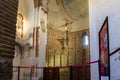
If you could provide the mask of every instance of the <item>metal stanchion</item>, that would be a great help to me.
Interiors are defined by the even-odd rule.
[[[44,67],[43,70],[43,80],[46,80],[46,67]]]
[[[73,68],[74,67],[70,66],[70,79],[68,80],[73,80]]]
[[[98,67],[99,65],[98,69],[100,73],[100,58],[98,61]],[[99,78],[100,80],[101,76],[99,73]]]
[[[31,68],[30,75],[30,80],[32,80],[32,76],[33,68]]]
[[[21,80],[19,79],[20,77],[20,66],[18,66],[18,80]]]

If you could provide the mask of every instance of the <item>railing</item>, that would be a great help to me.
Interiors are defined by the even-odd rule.
[[[68,66],[63,66],[59,67],[61,66],[51,67],[36,67],[32,65],[33,66],[13,66],[14,69],[12,70],[14,70],[13,73],[16,73],[17,77],[12,80],[90,80],[90,72],[89,74],[90,70],[90,64],[98,63],[99,61],[100,60],[96,60],[98,61],[88,62],[84,64],[79,64]],[[115,50],[108,56],[111,56],[120,50],[120,48],[119,48]],[[43,78],[41,77],[42,78],[38,78],[39,74],[42,74]],[[38,72],[41,71],[41,73]],[[26,77],[27,75],[27,79]]]
[[[111,56],[120,50],[120,48],[118,48],[112,52],[109,56]]]
[[[120,80],[120,67],[119,69],[120,65],[120,48],[117,48],[117,49],[113,51],[110,55],[110,76],[111,80]]]
[[[28,66],[29,67],[23,66],[13,66],[17,73],[16,74],[17,77],[12,80],[90,80],[90,64],[96,63],[99,61],[94,61],[92,62],[88,62],[84,64],[80,64],[69,66],[53,67],[42,67]],[[43,79],[38,78],[39,73],[36,73],[40,70],[42,70]],[[27,79],[26,77],[27,75]]]

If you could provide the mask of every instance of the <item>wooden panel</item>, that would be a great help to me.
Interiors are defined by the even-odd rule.
[[[43,80],[59,80],[59,68],[44,68],[44,73]]]
[[[90,80],[90,66],[84,66],[80,67],[72,67],[72,74],[74,74],[70,76],[74,76],[72,77],[73,79],[71,80]]]

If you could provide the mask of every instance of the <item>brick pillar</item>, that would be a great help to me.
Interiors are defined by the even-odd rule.
[[[18,0],[0,0],[0,80],[12,80],[12,63],[14,55],[15,47],[15,40],[16,28],[16,24],[18,4]]]

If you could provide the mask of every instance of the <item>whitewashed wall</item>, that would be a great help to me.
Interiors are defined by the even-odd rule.
[[[39,44],[40,48],[39,46],[39,57],[36,58],[35,55],[35,50],[33,49],[30,50],[30,52],[28,51],[25,52],[22,56],[16,53],[15,52],[15,57],[13,62],[13,66],[28,66],[33,65],[41,67],[45,66],[45,62],[46,58],[45,60],[46,49],[47,35],[47,30],[46,32],[42,32],[40,23],[41,19],[41,18],[45,20],[45,23],[47,23],[47,15],[43,12],[45,11],[41,10],[41,6],[38,11],[38,15],[37,20],[38,18],[38,23],[36,26],[35,21],[36,21],[35,16],[35,10],[33,0],[19,0],[19,4],[18,13],[21,13],[22,14],[24,18],[23,25],[24,26],[23,31],[24,35],[23,33],[24,36],[23,37],[24,40],[28,39],[29,35],[29,34],[33,32],[33,27],[38,26],[40,27],[39,32],[39,38],[40,36]],[[30,69],[21,69],[20,80],[29,80],[30,78],[29,73],[30,75]],[[37,77],[33,77],[32,79],[37,80],[40,78],[42,78],[42,74],[43,72],[39,70],[37,71],[38,75]],[[17,71],[15,68],[16,72],[13,72],[13,80],[17,80]],[[33,40],[32,38],[27,41],[32,45],[32,40]],[[47,28],[47,25],[46,26]]]
[[[90,20],[89,18],[90,24],[90,47],[91,61],[94,61],[99,59],[99,46],[98,33],[106,17],[107,16],[108,16],[109,24],[109,32],[110,48],[110,52],[114,51],[116,48],[120,47],[120,30],[119,32],[120,28],[120,7],[119,9],[120,4],[120,0],[89,0],[89,14]],[[91,80],[97,80],[99,79],[98,64],[96,63],[97,64],[92,64],[91,67]],[[117,79],[113,76],[111,76],[111,80],[120,80],[118,79]],[[120,73],[115,74],[118,76],[120,76]],[[114,63],[110,64],[113,65],[114,65]],[[112,69],[111,71],[113,71]]]
[[[23,31],[23,35],[24,33],[25,35],[24,34],[23,38],[27,36],[26,35],[25,32],[26,33],[25,30],[27,27],[28,29],[28,21],[29,23],[28,19],[28,15],[27,17],[28,13],[28,9],[26,7],[28,6],[25,4],[25,0],[19,0],[18,11],[18,15],[19,13],[23,15],[24,20],[23,21],[23,28],[24,26]],[[18,66],[22,65],[22,58],[20,54],[16,52],[15,53],[13,61],[13,66]],[[18,69],[17,68],[13,68],[13,79],[11,80],[16,80],[18,77]],[[22,77],[22,76],[21,75],[21,77]]]

